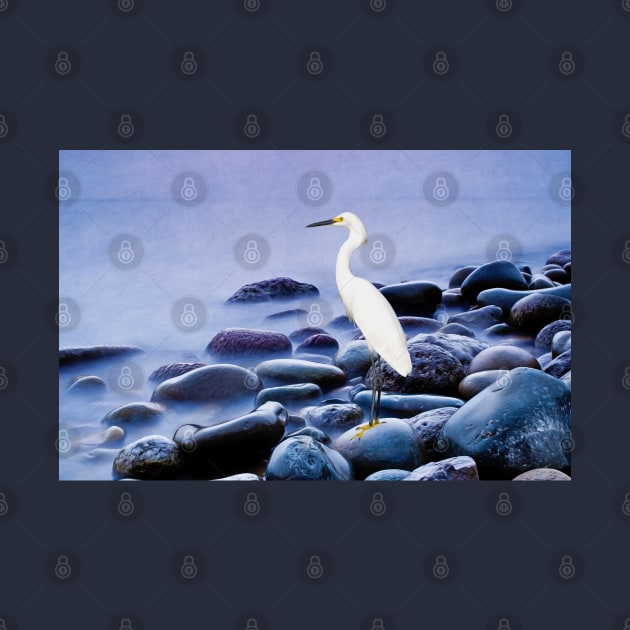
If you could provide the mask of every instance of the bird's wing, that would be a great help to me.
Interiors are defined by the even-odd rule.
[[[368,281],[362,278],[355,277],[348,287],[346,298],[348,302],[346,308],[351,310],[352,316],[367,340],[378,354],[400,374],[406,377],[411,371],[412,367],[405,336],[399,321],[393,309],[385,297]]]

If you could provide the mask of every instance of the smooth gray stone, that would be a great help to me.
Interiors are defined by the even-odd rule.
[[[314,297],[319,295],[319,290],[313,285],[306,283],[299,282],[287,277],[278,277],[261,281],[245,285],[236,291],[227,301],[227,303],[253,303],[266,302],[274,300],[281,300],[307,296]]]
[[[410,418],[424,412],[444,407],[460,407],[464,404],[460,398],[430,394],[395,394],[383,392],[381,396],[380,407],[380,415],[401,418]],[[359,405],[368,415],[371,405],[371,390],[364,390],[354,395],[353,402]]]
[[[113,479],[119,479],[124,477],[147,480],[158,479],[172,479],[178,477],[183,471],[184,458],[179,446],[172,440],[160,435],[151,435],[139,439],[121,449],[113,462]]]
[[[533,293],[545,295],[553,295],[571,300],[571,285],[567,284],[546,289],[542,289],[534,291],[519,291],[499,288],[482,291],[477,297],[477,302],[480,306],[495,305],[501,307],[505,316],[509,316],[512,306],[518,301],[524,297]]]

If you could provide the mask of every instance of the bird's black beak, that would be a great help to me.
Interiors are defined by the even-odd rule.
[[[321,226],[334,224],[335,223],[334,219],[328,219],[330,220],[326,220],[313,223],[306,226],[307,228]]]

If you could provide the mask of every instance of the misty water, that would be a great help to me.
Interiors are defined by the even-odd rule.
[[[292,307],[312,312],[314,300],[302,298],[286,303],[226,305],[226,300],[242,285],[283,275],[316,285],[321,293],[316,305],[324,320],[343,313],[334,280],[336,252],[348,233],[335,227],[305,229],[305,225],[351,210],[363,219],[370,239],[352,259],[355,274],[386,284],[408,280],[430,280],[445,289],[454,269],[504,257],[537,270],[556,249],[570,248],[570,151],[176,151],[63,151],[60,158],[60,301],[68,301],[71,324],[60,328],[60,348],[106,344],[130,344],[142,347],[145,353],[131,358],[135,385],[128,392],[112,386],[100,399],[70,397],[65,391],[71,379],[78,374],[95,374],[110,383],[125,360],[96,363],[60,371],[60,426],[69,429],[77,444],[60,458],[60,479],[111,479],[111,464],[119,447],[143,435],[157,433],[170,437],[182,422],[209,424],[249,411],[251,399],[229,408],[205,407],[194,413],[171,413],[154,425],[128,428],[124,441],[95,450],[86,438],[106,428],[100,420],[111,409],[127,402],[149,400],[153,388],[146,378],[159,365],[180,361],[212,362],[203,350],[216,332],[230,326],[271,329],[286,333],[313,322],[302,316],[267,321],[266,316]],[[182,325],[183,306],[194,304],[195,326]],[[383,244],[376,257],[370,258],[375,243]],[[313,183],[321,189],[311,195]]]

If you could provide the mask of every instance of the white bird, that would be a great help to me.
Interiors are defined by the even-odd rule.
[[[377,366],[381,367],[378,357],[382,357],[396,372],[405,377],[411,373],[412,365],[404,333],[397,317],[391,305],[379,290],[370,282],[353,274],[350,265],[350,259],[353,252],[367,242],[367,235],[363,222],[355,213],[345,212],[331,219],[310,224],[305,227],[329,225],[344,227],[350,231],[348,239],[341,245],[336,262],[336,284],[348,318],[357,324],[367,342],[372,363],[373,384],[369,428],[380,421],[378,417],[382,384],[382,372],[377,374]],[[378,354],[376,366],[374,360],[374,352]],[[376,415],[374,413],[376,395]]]

